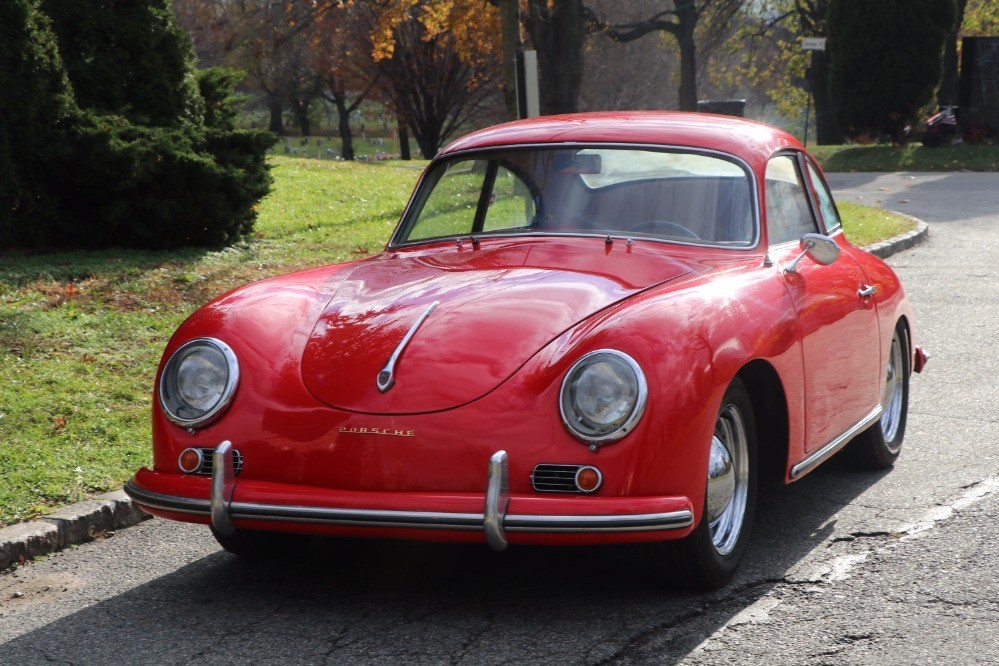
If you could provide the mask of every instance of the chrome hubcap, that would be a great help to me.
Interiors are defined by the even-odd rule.
[[[904,381],[902,375],[904,371],[901,341],[897,332],[893,337],[887,372],[884,397],[882,403],[884,409],[880,421],[883,437],[889,449],[893,452],[899,448],[900,443],[893,445],[901,422]]]
[[[719,415],[711,445],[707,484],[706,513],[713,545],[720,555],[727,555],[732,552],[738,540],[745,516],[748,487],[748,446],[745,428],[741,413],[736,406],[730,404],[723,407]]]

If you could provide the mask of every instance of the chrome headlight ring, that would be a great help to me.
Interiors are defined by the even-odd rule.
[[[232,401],[239,381],[239,365],[233,350],[222,341],[214,338],[196,338],[176,349],[163,367],[158,388],[159,401],[167,418],[178,426],[185,428],[194,428],[208,426],[221,415]]]
[[[560,390],[559,405],[561,416],[567,429],[576,437],[594,448],[598,446],[613,443],[628,434],[637,424],[644,412],[648,396],[648,389],[645,375],[636,361],[625,353],[611,349],[601,349],[589,353],[577,360],[566,374]]]

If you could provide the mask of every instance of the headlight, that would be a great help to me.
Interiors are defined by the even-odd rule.
[[[213,338],[199,338],[186,343],[176,350],[164,366],[159,385],[159,397],[166,416],[177,425],[188,428],[206,425],[219,416],[231,401],[238,383],[239,375],[238,363],[234,353],[225,343]]]
[[[560,410],[565,425],[578,438],[592,445],[606,444],[622,438],[634,428],[643,413],[647,397],[647,384],[642,370],[630,356],[615,350],[598,350],[585,355],[574,364],[563,381],[560,394]]]

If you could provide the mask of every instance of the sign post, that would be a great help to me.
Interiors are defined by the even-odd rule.
[[[518,46],[516,54],[517,95],[518,111],[518,119],[540,116],[538,69],[537,54],[535,50],[526,50]]]
[[[803,143],[807,149],[810,110],[812,94],[811,79],[811,66],[806,71],[806,111],[804,127],[804,138]],[[827,38],[823,37],[803,37],[801,42],[803,51],[825,51]]]

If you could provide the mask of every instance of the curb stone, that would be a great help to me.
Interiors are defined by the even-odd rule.
[[[0,529],[0,572],[18,562],[49,554],[69,546],[84,543],[116,530],[135,525],[152,517],[140,509],[123,491],[115,491],[59,509],[34,521],[14,525]],[[926,223],[910,216],[905,216],[916,223],[916,228],[908,233],[862,248],[878,257],[885,258],[923,242],[928,238],[929,227]]]
[[[101,495],[96,498],[61,508],[34,521],[14,525],[0,529],[0,571],[21,561],[49,554],[69,546],[87,542],[112,533],[116,530],[131,526],[151,517],[139,509],[122,490]]]
[[[891,211],[916,223],[916,228],[909,232],[862,248],[878,257],[883,259],[903,250],[910,248],[925,241],[929,234],[929,225],[921,220],[908,215]]]

